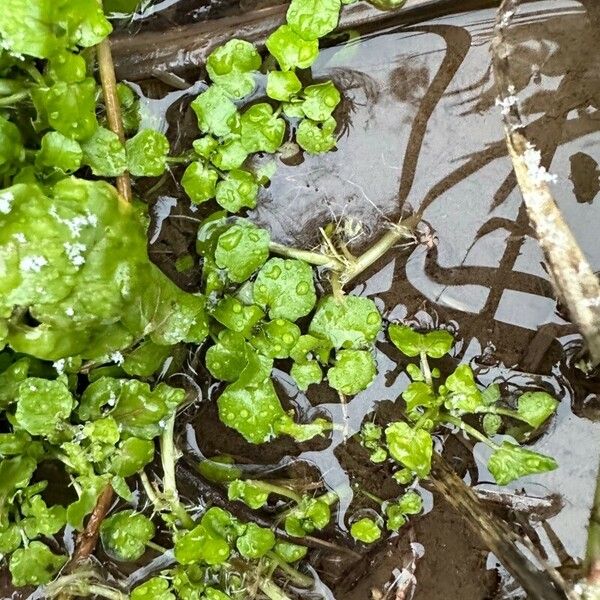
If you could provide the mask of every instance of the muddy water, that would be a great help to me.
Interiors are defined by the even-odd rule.
[[[600,445],[599,380],[587,379],[575,368],[580,342],[555,300],[539,247],[531,234],[506,152],[494,85],[490,75],[490,45],[496,11],[486,2],[469,2],[469,9],[430,19],[424,11],[417,19],[393,19],[365,31],[353,31],[322,52],[311,73],[314,80],[332,78],[345,95],[336,118],[341,123],[337,150],[325,156],[277,159],[277,173],[250,217],[270,229],[275,240],[306,247],[318,244],[318,227],[333,221],[345,230],[357,248],[366,246],[405,211],[422,216],[421,244],[393,249],[358,282],[353,292],[374,298],[387,318],[426,326],[450,324],[459,341],[454,359],[439,366],[446,372],[458,361],[471,362],[483,384],[499,382],[507,395],[526,388],[546,389],[562,400],[556,420],[531,446],[556,457],[561,467],[553,473],[520,480],[508,489],[494,486],[485,468],[486,449],[476,445],[474,457],[454,437],[439,438],[440,448],[470,484],[492,499],[494,490],[534,496],[528,511],[499,509],[556,565],[569,574],[584,552],[585,532]],[[511,76],[527,120],[527,136],[542,151],[544,163],[559,178],[552,191],[593,267],[600,271],[600,246],[596,240],[600,215],[600,152],[599,19],[594,1],[542,0],[525,5],[512,30]],[[378,346],[379,375],[372,387],[343,405],[324,388],[298,394],[284,370],[275,372],[279,393],[303,418],[325,413],[341,426],[328,440],[299,446],[283,439],[257,449],[218,423],[213,401],[220,388],[207,383],[196,355],[190,360],[205,400],[190,416],[183,435],[191,457],[227,452],[258,473],[319,479],[341,496],[336,525],[327,535],[341,544],[349,544],[346,532],[349,517],[375,508],[353,490],[355,484],[386,498],[399,494],[386,467],[374,467],[350,438],[365,419],[390,420],[399,409],[393,402],[408,383],[400,356],[382,337]],[[382,590],[409,565],[416,565],[416,599],[522,598],[509,576],[443,500],[423,490],[428,513],[392,540],[379,544],[358,564],[337,553],[313,552],[310,561],[321,580],[321,596],[342,600],[370,598],[373,589]],[[196,217],[172,180],[156,194],[150,250],[155,260],[190,290],[197,285],[198,269],[177,275],[172,260],[192,249]],[[168,132],[178,147],[188,146],[196,134],[186,103],[193,92],[172,92],[166,98],[154,83],[145,82],[147,114],[160,121],[168,105]],[[175,4],[156,3],[151,27],[206,17],[208,9],[228,11],[219,4],[203,6],[182,0]]]

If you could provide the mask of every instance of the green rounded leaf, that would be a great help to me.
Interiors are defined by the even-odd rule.
[[[324,36],[332,31],[337,27],[341,5],[341,0],[292,0],[287,12],[287,22],[294,31],[305,40],[315,40]]]
[[[100,530],[101,541],[104,549],[111,558],[121,561],[129,561],[136,560],[144,554],[147,543],[155,536],[155,527],[151,520],[141,514],[137,514],[132,510],[123,510],[109,517],[103,521]]]
[[[139,472],[154,459],[155,446],[153,441],[130,437],[120,443],[117,447],[114,454],[111,458],[108,470],[114,474],[123,477],[129,477]]]
[[[77,170],[81,165],[83,154],[80,144],[76,141],[69,138],[57,132],[47,132],[42,139],[40,151],[36,155],[35,164],[38,169],[56,169],[65,173],[71,173]]]
[[[165,171],[167,158],[170,148],[169,143],[165,135],[157,131],[146,129],[139,132],[132,138],[126,141],[127,165],[128,170],[132,176],[141,176],[156,177],[161,175]]]
[[[210,144],[206,142],[204,148],[201,147],[196,149],[197,153],[203,152],[208,154],[207,158],[209,157],[214,166],[223,171],[227,171],[240,168],[248,156],[248,152],[241,141],[238,139],[232,139],[228,141],[217,145],[210,149]],[[202,140],[196,140],[197,142]]]
[[[381,538],[381,529],[371,518],[364,517],[352,524],[350,532],[353,538],[364,543],[372,543]]]
[[[301,148],[311,154],[319,154],[327,152],[336,146],[336,140],[334,134],[337,123],[333,117],[329,117],[324,122],[319,122],[308,119],[303,119],[300,123],[296,132],[296,141]]]
[[[275,319],[275,320],[265,323],[254,336],[250,339],[250,343],[262,354],[270,358],[288,358],[292,349],[300,338],[300,329],[296,324],[284,319]]]
[[[210,565],[217,565],[226,561],[230,554],[230,548],[228,544],[222,537],[215,535],[207,529],[205,525],[200,524],[177,539],[174,550],[175,557],[178,562],[183,565],[187,565],[195,563],[202,560]]]
[[[239,500],[243,502],[252,509],[258,509],[263,507],[267,502],[269,497],[269,493],[260,487],[250,482],[243,481],[238,479],[230,483],[228,487],[228,500]]]
[[[329,118],[341,99],[340,94],[333,82],[329,81],[320,84],[309,86],[304,90],[304,101],[302,104],[302,109],[306,117],[314,121],[324,121]]]
[[[170,587],[168,581],[159,577],[154,577],[133,589],[130,595],[130,600],[175,600],[175,595],[170,592]]]
[[[312,360],[302,364],[294,363],[291,368],[290,374],[301,391],[306,391],[311,384],[317,384],[321,382],[323,377],[321,368],[318,362],[314,360]]]
[[[389,425],[385,431],[386,441],[390,455],[404,466],[412,471],[422,478],[426,477],[429,473],[431,469],[431,463],[433,451],[433,441],[431,435],[426,431],[422,429],[412,429],[407,423],[401,422],[396,422]]]
[[[219,177],[217,172],[199,161],[194,161],[186,169],[182,178],[181,183],[185,191],[194,204],[199,204],[205,202],[215,197],[217,181]]]
[[[313,277],[312,267],[303,261],[292,259],[271,258],[261,269],[257,276],[253,290],[254,302],[267,310],[270,318],[282,318],[295,321],[311,312],[316,302],[316,294]]]
[[[307,547],[284,541],[277,541],[274,550],[276,555],[287,563],[293,563],[305,557],[308,551]]]
[[[305,40],[300,36],[288,25],[282,25],[269,36],[266,41],[266,46],[269,51],[275,58],[283,71],[288,71],[292,69],[299,68],[303,69],[310,67],[317,57],[319,50],[318,40]]]
[[[54,576],[65,563],[67,559],[67,556],[55,555],[44,543],[37,541],[33,541],[25,548],[21,548],[17,550],[11,555],[9,563],[9,568],[12,578],[12,582],[16,587],[20,587],[28,585],[44,585],[50,582]]]
[[[224,136],[234,132],[239,127],[239,117],[236,106],[229,97],[228,92],[217,84],[211,86],[191,103],[192,108],[196,114],[199,128],[202,132],[211,134],[217,137]]]
[[[231,282],[242,283],[247,279],[266,262],[269,252],[270,237],[268,231],[257,227],[249,221],[240,219],[225,232],[219,236],[215,252],[215,262],[220,268],[226,269]]]
[[[319,303],[315,314],[309,328],[309,333],[316,337],[329,340],[334,348],[348,348],[359,349],[367,347],[374,341],[381,327],[381,316],[374,302],[367,298],[349,295],[338,300],[332,296],[326,296]]]
[[[123,174],[127,168],[127,157],[125,149],[117,134],[103,127],[98,127],[92,137],[82,143],[81,147],[83,151],[82,163],[91,167],[92,173],[99,176],[114,177]]]
[[[20,384],[17,399],[17,406],[15,414],[15,421],[20,427],[32,435],[51,436],[56,432],[62,421],[68,419],[74,406],[74,401],[70,391],[62,381],[57,380],[53,381],[39,378],[29,378]]]
[[[376,374],[376,363],[370,351],[358,350],[342,350],[337,353],[335,366],[329,369],[327,376],[330,386],[345,395],[354,395],[367,388],[372,382]]]
[[[248,153],[262,152],[275,153],[283,142],[285,130],[285,121],[274,114],[272,106],[267,103],[259,103],[251,106],[241,115],[241,140]]]
[[[236,544],[237,548],[241,555],[248,559],[257,559],[262,557],[274,547],[276,541],[274,533],[269,529],[261,527],[253,523],[249,523],[244,534],[237,539]]]
[[[210,78],[234,98],[241,98],[253,92],[255,88],[255,82],[252,73],[259,70],[262,62],[259,53],[251,43],[238,39],[232,39],[212,52],[209,56],[207,62],[207,70]]]
[[[271,98],[280,101],[288,101],[302,89],[302,84],[294,71],[269,71],[267,78],[267,84],[266,93]]]
[[[252,173],[239,169],[234,169],[227,174],[224,179],[219,182],[216,187],[216,199],[219,205],[232,213],[239,212],[243,207],[254,208],[256,205],[256,199],[258,192],[258,185],[254,176]]]
[[[517,411],[521,418],[534,428],[540,427],[556,410],[559,402],[545,392],[527,392],[518,398]]]

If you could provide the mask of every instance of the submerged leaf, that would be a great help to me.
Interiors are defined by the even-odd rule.
[[[523,476],[547,472],[556,469],[558,466],[554,458],[537,453],[520,447],[514,444],[504,441],[502,446],[493,452],[488,462],[488,468],[499,485],[505,485]]]
[[[528,392],[520,396],[517,407],[517,411],[521,418],[534,428],[540,427],[556,410],[558,403],[552,396],[545,392]]]

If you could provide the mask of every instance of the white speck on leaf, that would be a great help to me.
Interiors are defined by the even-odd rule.
[[[10,212],[14,198],[13,194],[9,190],[4,192],[0,193],[0,213],[7,214]]]
[[[20,264],[20,269],[25,272],[33,271],[34,272],[40,272],[41,268],[49,263],[46,258],[42,256],[26,256],[21,259]]]

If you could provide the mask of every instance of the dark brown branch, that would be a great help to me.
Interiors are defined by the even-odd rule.
[[[432,471],[432,481],[435,487],[455,509],[465,522],[482,540],[523,588],[532,600],[563,600],[567,596],[566,586],[556,573],[545,573],[536,568],[517,546],[514,533],[505,522],[490,513],[476,495],[452,469],[443,458],[434,454],[434,467]],[[561,591],[552,585],[549,575],[552,575]]]
[[[84,561],[91,556],[95,549],[99,535],[100,526],[110,509],[114,495],[113,487],[109,484],[104,489],[99,497],[95,507],[88,520],[85,529],[78,537],[75,549],[70,561],[73,566]]]

